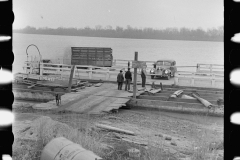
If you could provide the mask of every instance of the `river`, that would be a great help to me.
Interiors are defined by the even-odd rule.
[[[172,59],[176,60],[177,66],[196,66],[197,63],[212,64],[224,64],[224,42],[193,41],[186,41],[164,40],[136,39],[105,38],[93,37],[62,36],[50,35],[25,34],[17,33],[13,33],[13,50],[15,58],[13,65],[13,71],[14,73],[23,71],[22,65],[27,59],[26,49],[28,45],[32,44],[36,45],[39,49],[40,53],[44,59],[50,59],[65,58],[69,59],[71,54],[71,47],[108,47],[112,48],[113,52],[113,58],[115,59],[134,60],[134,52],[138,52],[138,59],[142,61],[155,61],[159,59]],[[39,53],[35,47],[31,46],[28,50],[29,57],[39,57]]]

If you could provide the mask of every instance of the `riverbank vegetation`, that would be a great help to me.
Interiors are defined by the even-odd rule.
[[[21,29],[14,29],[13,32],[16,33],[34,34],[53,35],[77,36],[96,37],[119,38],[142,39],[147,39],[170,40],[176,40],[197,41],[214,41],[223,42],[223,26],[215,28],[204,30],[200,28],[195,29],[185,28],[179,28],[181,29],[175,28],[158,29],[148,28],[134,28],[129,25],[125,28],[117,26],[115,29],[111,26],[103,27],[99,25],[94,28],[87,27],[83,28],[64,28],[60,27],[55,29],[51,28],[37,28],[29,26]]]

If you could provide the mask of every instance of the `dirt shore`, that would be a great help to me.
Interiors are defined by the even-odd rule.
[[[13,131],[16,135],[23,125],[28,125],[35,119],[42,116],[47,116],[56,121],[67,124],[72,127],[77,129],[81,132],[85,132],[87,127],[88,128],[94,127],[96,123],[103,124],[134,132],[137,135],[133,136],[123,134],[115,133],[110,136],[109,131],[104,131],[96,128],[97,132],[103,136],[102,143],[107,144],[108,149],[112,150],[111,154],[122,155],[122,159],[132,159],[127,156],[127,149],[134,147],[139,149],[142,152],[141,159],[158,159],[157,157],[161,156],[160,160],[165,158],[174,159],[223,159],[223,118],[186,114],[173,113],[160,111],[142,110],[133,109],[131,110],[120,110],[116,113],[100,115],[86,115],[66,112],[62,112],[57,114],[50,111],[40,111],[29,108],[14,108],[15,118],[15,125],[13,125]],[[114,158],[109,155],[111,158],[103,157],[106,159]],[[151,148],[151,154],[149,151]]]

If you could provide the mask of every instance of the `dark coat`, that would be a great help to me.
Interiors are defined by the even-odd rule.
[[[132,81],[132,75],[130,71],[127,71],[125,74],[125,79],[131,79]]]
[[[141,76],[142,78],[146,78],[146,74],[143,69],[142,71],[141,69]]]
[[[123,82],[124,80],[123,74],[121,73],[119,73],[117,77],[117,82]]]

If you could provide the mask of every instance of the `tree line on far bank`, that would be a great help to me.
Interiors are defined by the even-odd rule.
[[[195,29],[183,28],[178,29],[178,28],[155,29],[151,28],[145,28],[143,29],[133,28],[129,25],[125,28],[117,26],[114,30],[111,26],[107,26],[103,28],[103,27],[99,25],[94,28],[87,27],[83,28],[64,28],[60,27],[56,29],[49,28],[45,27],[46,28],[40,28],[36,29],[35,27],[28,26],[22,29],[14,29],[13,32],[16,33],[37,34],[54,35],[76,36],[97,37],[120,38],[144,39],[148,39],[171,40],[176,40],[197,41],[215,41],[222,42],[223,40],[223,26],[216,28],[209,29],[206,31],[200,28]]]

